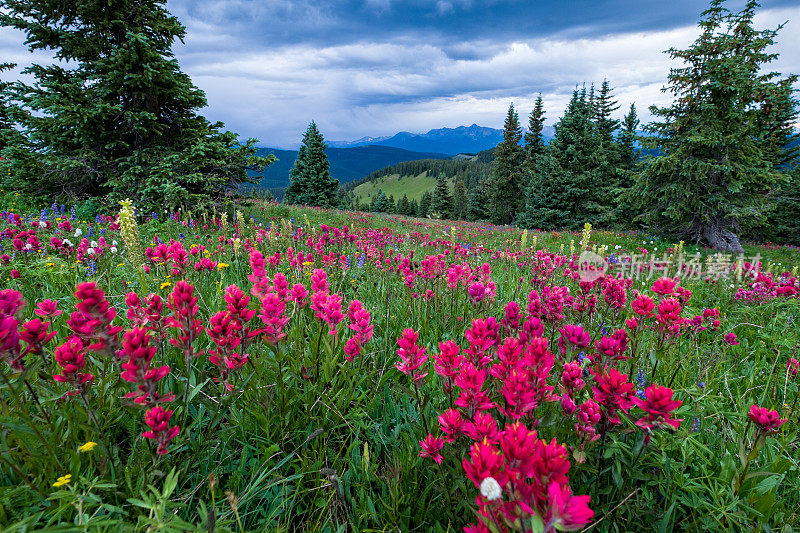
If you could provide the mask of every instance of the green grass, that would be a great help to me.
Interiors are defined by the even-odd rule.
[[[355,187],[354,192],[359,201],[363,203],[370,203],[379,190],[383,190],[385,195],[394,197],[395,201],[399,200],[403,195],[407,196],[409,200],[415,200],[419,202],[425,192],[433,192],[437,181],[434,177],[428,176],[427,171],[415,176],[405,176],[393,175],[381,178],[373,182],[367,182]],[[452,179],[448,179],[448,183],[452,189]]]

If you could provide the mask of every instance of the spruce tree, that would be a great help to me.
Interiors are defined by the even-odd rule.
[[[255,157],[255,139],[240,144],[235,134],[222,131],[223,123],[211,123],[197,112],[207,104],[205,96],[180,69],[171,48],[175,41],[184,39],[187,30],[165,9],[166,0],[143,0],[135,2],[66,2],[58,0],[0,0],[0,25],[23,31],[30,51],[48,51],[60,61],[47,65],[34,64],[23,71],[35,80],[32,85],[19,80],[6,94],[17,134],[3,152],[11,178],[3,172],[4,185],[31,194],[107,195],[111,200],[131,196],[140,208],[204,202],[210,193],[219,194],[238,183],[252,181],[246,171],[261,168],[272,159]]]
[[[0,157],[2,157],[2,150],[10,141],[11,136],[15,133],[13,130],[13,122],[10,115],[9,105],[6,94],[13,84],[6,82],[0,81]],[[13,69],[16,65],[9,63],[0,63],[0,74],[4,71]]]
[[[431,204],[431,214],[436,216],[441,219],[451,219],[453,216],[453,201],[448,183],[446,178],[444,175],[440,175],[432,195]]]
[[[612,147],[614,140],[614,134],[619,127],[620,121],[611,118],[612,113],[620,108],[618,104],[613,98],[612,90],[607,79],[603,79],[600,91],[596,99],[592,110],[594,119],[597,126],[597,132],[604,147]]]
[[[410,204],[407,195],[404,194],[398,202],[397,205],[397,213],[401,215],[408,216],[410,213]]]
[[[577,229],[587,222],[600,226],[607,225],[612,209],[611,187],[605,167],[596,126],[592,119],[592,110],[585,87],[580,90],[575,90],[564,115],[555,126],[555,135],[531,172],[530,182],[525,197],[525,206],[520,218],[520,226],[549,229],[561,228]]]
[[[631,104],[629,111],[624,117],[621,124],[621,130],[617,137],[618,159],[618,167],[615,174],[616,180],[616,188],[615,193],[617,200],[615,204],[611,224],[622,229],[630,229],[634,226],[632,222],[641,214],[637,209],[637,203],[633,195],[633,187],[636,181],[640,157],[640,151],[637,146],[639,121],[635,104]]]
[[[373,199],[370,208],[371,212],[386,212],[387,208],[387,199],[385,194],[382,189],[379,189],[377,193]]]
[[[492,221],[499,224],[509,224],[513,222],[522,206],[524,195],[525,184],[524,167],[524,154],[521,146],[522,134],[517,113],[512,103],[508,110],[504,126],[503,140],[495,150],[495,156],[490,185],[490,199]]]
[[[489,186],[487,180],[482,180],[478,185],[471,190],[468,197],[467,212],[467,220],[486,220],[490,217],[488,215],[489,193]]]
[[[430,191],[426,191],[422,196],[419,204],[418,215],[420,217],[426,217],[430,214],[432,197]]]
[[[545,112],[541,95],[536,98],[534,107],[530,115],[528,129],[524,136],[525,144],[525,168],[530,173],[535,166],[537,158],[543,153],[545,146],[543,134]]]
[[[396,213],[396,204],[393,195],[389,195],[386,202],[386,212],[392,214]]]
[[[774,43],[779,29],[755,30],[752,23],[759,2],[748,0],[742,11],[734,14],[724,7],[724,0],[713,0],[700,21],[701,34],[687,50],[669,49],[670,56],[683,61],[685,66],[671,70],[669,91],[676,97],[673,105],[665,108],[651,107],[652,113],[663,121],[650,124],[647,130],[655,134],[647,140],[647,147],[661,150],[662,155],[649,162],[637,184],[637,193],[647,211],[645,220],[654,231],[705,242],[719,249],[734,252],[743,252],[738,235],[743,225],[764,220],[769,209],[769,194],[785,177],[776,163],[766,125],[771,113],[765,109],[781,82],[767,67],[778,55],[766,51]]]
[[[416,199],[415,199],[410,202],[409,207],[409,216],[415,217],[417,216],[421,216],[417,213],[419,213],[419,205]]]
[[[768,96],[768,104],[762,107],[766,113],[762,117],[762,128],[766,134],[766,152],[768,157],[779,170],[788,176],[788,181],[778,184],[771,195],[774,207],[771,211],[765,229],[755,234],[758,238],[784,244],[800,244],[800,158],[798,157],[800,149],[800,136],[794,129],[794,122],[797,117],[798,102],[793,95],[792,80],[787,79],[779,81]]]
[[[285,202],[291,204],[297,204],[313,206],[334,207],[339,182],[331,176],[329,162],[325,152],[326,148],[325,142],[314,121],[312,121],[304,134],[302,143],[293,167],[290,172],[290,184],[286,193]]]
[[[466,187],[463,178],[459,177],[456,178],[453,190],[453,203],[452,218],[457,219],[462,219],[466,218],[467,204],[467,198]]]
[[[635,105],[632,103],[628,113],[624,116],[620,133],[618,137],[620,156],[620,162],[621,168],[628,170],[632,170],[639,158],[639,151],[636,146],[637,138],[637,131],[640,122],[638,116]]]

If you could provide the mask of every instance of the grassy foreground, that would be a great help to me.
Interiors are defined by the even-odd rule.
[[[5,530],[176,531],[459,531],[540,531],[593,529],[599,531],[793,531],[800,523],[800,473],[798,469],[798,250],[789,248],[747,246],[746,263],[640,234],[528,232],[469,223],[406,219],[252,203],[217,213],[102,214],[87,206],[73,213],[56,205],[30,217],[11,210],[3,214],[0,310],[0,524]],[[578,276],[580,251],[593,250],[612,264],[608,274],[590,282]],[[658,257],[629,265],[626,256]],[[624,270],[629,280],[611,276]]]

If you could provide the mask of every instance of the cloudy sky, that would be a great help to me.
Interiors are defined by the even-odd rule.
[[[624,110],[634,101],[645,119],[649,104],[667,104],[669,97],[661,93],[671,63],[663,49],[688,45],[697,35],[696,21],[707,4],[704,0],[369,0],[168,0],[168,8],[188,27],[187,41],[174,47],[182,67],[207,94],[209,106],[204,112],[210,119],[224,121],[231,130],[260,139],[260,145],[279,147],[295,146],[309,121],[314,118],[327,139],[339,140],[473,124],[501,128],[506,108],[512,101],[526,117],[538,92],[543,95],[550,124],[558,118],[576,84],[609,79]],[[787,21],[774,50],[782,55],[775,66],[778,71],[800,73],[800,0],[765,0],[757,20],[759,27],[774,27]],[[23,63],[30,60],[19,33],[4,28],[0,30],[0,58]],[[731,8],[739,8],[743,0],[728,0]]]

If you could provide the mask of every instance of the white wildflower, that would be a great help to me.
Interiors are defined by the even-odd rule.
[[[76,238],[81,236],[82,235],[82,231],[80,228],[76,228],[74,235]]]
[[[481,482],[480,489],[481,494],[489,501],[493,501],[502,498],[502,490],[499,484],[495,478],[491,477],[487,477]]]

